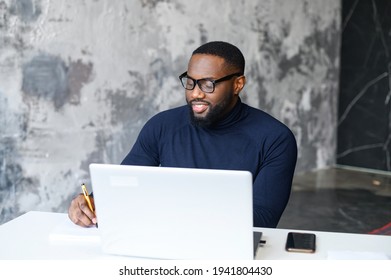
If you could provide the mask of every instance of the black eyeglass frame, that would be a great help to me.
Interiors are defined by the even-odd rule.
[[[216,80],[211,79],[207,78],[198,79],[198,80],[192,78],[187,75],[187,71],[185,72],[179,76],[179,78],[183,87],[187,90],[192,90],[195,88],[196,84],[203,92],[208,93],[213,93],[215,90],[216,84],[218,83],[232,79],[232,77],[237,76],[242,76],[243,74],[239,72],[228,75],[223,77]],[[203,82],[201,81],[208,81],[212,82],[213,86],[213,87],[212,91],[208,92],[209,91],[204,91],[201,87],[199,82]],[[193,85],[192,88],[187,88],[181,79],[185,77],[193,81]]]

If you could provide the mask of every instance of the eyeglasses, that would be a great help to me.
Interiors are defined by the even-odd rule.
[[[208,93],[213,93],[215,89],[216,84],[225,81],[229,80],[233,77],[235,76],[239,76],[243,75],[241,73],[237,73],[231,74],[216,80],[206,78],[197,80],[187,76],[187,72],[185,72],[179,76],[179,78],[183,87],[187,90],[193,90],[197,84],[198,86],[203,92]]]

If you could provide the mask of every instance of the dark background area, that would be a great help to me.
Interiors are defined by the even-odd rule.
[[[390,153],[391,145],[390,129],[391,65],[391,1],[387,0],[342,0],[342,29],[341,62],[338,125],[337,164],[381,170],[390,171],[391,167]]]

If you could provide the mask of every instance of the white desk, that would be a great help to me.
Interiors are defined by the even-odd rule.
[[[99,241],[82,243],[78,242],[53,243],[49,237],[50,233],[59,225],[68,219],[67,214],[61,213],[37,212],[31,211],[11,221],[0,226],[0,259],[7,260],[23,260],[42,259],[40,260],[57,259],[88,259],[92,260],[103,259],[117,259],[118,257],[103,254],[100,250]],[[284,247],[288,231],[296,231],[298,230],[256,228],[256,230],[263,232],[263,240],[266,240],[266,244],[258,250],[257,259],[271,260],[290,259],[302,260],[321,259],[326,259],[332,256],[340,256],[352,259],[368,258],[369,259],[380,259],[384,257],[391,259],[391,236],[385,236],[361,234],[352,234],[310,231],[316,234],[317,241],[316,253],[312,254],[286,252]]]

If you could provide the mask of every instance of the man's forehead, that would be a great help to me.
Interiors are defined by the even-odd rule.
[[[206,77],[213,77],[220,74],[224,70],[225,62],[224,58],[215,55],[203,54],[196,54],[191,57],[188,66],[188,72],[189,76],[196,78],[200,78],[195,76]]]

